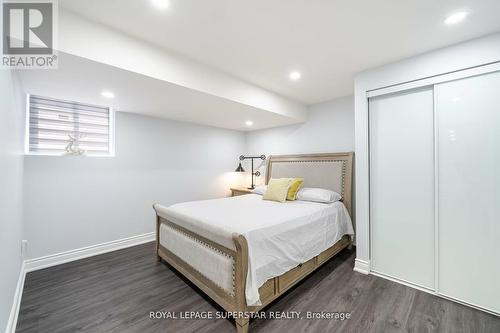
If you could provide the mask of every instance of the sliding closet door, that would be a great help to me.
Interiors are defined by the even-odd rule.
[[[438,130],[438,158],[439,238],[439,293],[500,313],[500,72],[436,85],[436,107]]]
[[[372,246],[371,267],[373,271],[431,289],[434,287],[434,180],[434,136],[433,91],[431,87],[412,91],[373,98],[369,102],[370,140],[370,176],[371,242]]]

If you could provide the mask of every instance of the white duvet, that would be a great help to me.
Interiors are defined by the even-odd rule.
[[[167,207],[156,205],[155,207],[159,215],[194,232],[225,246],[234,249],[232,238],[234,232],[241,234],[247,239],[249,252],[246,291],[247,305],[261,305],[258,289],[269,279],[280,275],[314,257],[330,247],[344,236],[354,234],[352,223],[345,206],[340,202],[329,204],[300,201],[288,201],[284,203],[262,200],[262,196],[255,194],[227,198],[180,203]]]

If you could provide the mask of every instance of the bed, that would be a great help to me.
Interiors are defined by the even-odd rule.
[[[272,156],[268,159],[266,171],[266,184],[270,178],[293,177],[304,177],[304,187],[320,187],[336,191],[342,195],[342,201],[329,204],[301,201],[292,201],[284,203],[262,200],[261,195],[251,194],[227,198],[180,203],[167,207],[155,203],[156,219],[156,250],[158,260],[167,262],[190,280],[228,312],[235,313],[237,332],[248,332],[250,313],[262,309],[351,243],[353,229],[350,217],[352,192],[352,167],[353,153]]]

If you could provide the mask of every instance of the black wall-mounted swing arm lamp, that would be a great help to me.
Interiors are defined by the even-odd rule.
[[[253,189],[255,188],[254,181],[254,176],[260,176],[260,172],[258,171],[254,172],[254,160],[257,159],[265,160],[266,156],[265,155],[261,155],[257,156],[258,155],[241,155],[239,158],[240,161],[246,160],[247,159],[251,159],[251,187],[249,187],[249,189]],[[238,166],[236,170],[234,171],[239,172],[245,172],[240,162]]]

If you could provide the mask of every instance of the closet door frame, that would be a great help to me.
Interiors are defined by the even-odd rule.
[[[367,204],[368,230],[368,251],[368,256],[371,261],[372,255],[372,214],[371,216],[372,208],[370,202],[371,194],[370,163],[371,159],[370,152],[369,113],[369,99],[374,97],[392,94],[416,89],[420,88],[431,87],[434,93],[434,108],[433,112],[434,122],[434,206],[435,209],[434,214],[434,269],[434,290],[428,289],[403,280],[375,272],[370,269],[370,262],[361,262],[356,259],[354,270],[363,273],[382,277],[416,289],[478,309],[495,315],[500,316],[500,313],[474,305],[462,300],[441,294],[438,283],[439,279],[439,213],[438,197],[439,193],[438,136],[436,101],[435,86],[439,84],[487,74],[496,72],[500,72],[500,61],[492,63],[417,80],[365,91],[365,111],[363,115],[363,119],[356,118],[356,121],[362,121],[366,126],[365,136],[367,149],[364,152],[367,163],[367,170],[357,170],[356,174],[361,173],[367,174],[368,178],[368,190],[367,197],[363,198],[367,200]],[[356,154],[361,154],[357,150]]]
[[[434,260],[433,265],[434,276],[433,279],[433,288],[429,287],[409,281],[400,277],[395,276],[386,272],[378,271],[374,269],[372,264],[370,272],[373,275],[385,278],[397,282],[408,285],[423,291],[433,293],[437,293],[437,288],[436,284],[437,278],[437,264],[436,260],[437,242],[437,228],[436,217],[437,211],[436,207],[437,203],[437,190],[436,186],[437,182],[437,175],[436,160],[437,156],[436,151],[437,147],[436,140],[436,123],[435,100],[436,99],[434,85],[429,85],[420,87],[407,89],[396,91],[371,97],[369,99],[376,97],[389,97],[393,96],[395,97],[400,93],[410,93],[413,91],[417,93],[426,90],[432,92],[432,122],[433,134],[432,143],[433,149],[432,156],[433,174],[432,172],[434,186],[432,196],[433,194],[433,222],[434,226],[433,231],[434,235],[433,240],[433,249],[434,255],[432,259]],[[373,206],[371,203],[373,197],[372,174],[372,167],[373,159],[372,148],[373,148],[371,139],[372,135],[372,118],[369,101],[368,121],[369,141],[369,176],[370,182],[369,187],[370,203],[369,210],[370,228],[369,232],[370,244],[370,262],[373,262],[374,246],[374,231],[372,227],[372,222],[374,221]]]
[[[438,84],[462,79],[500,71],[500,61],[490,64],[456,71],[423,79],[401,83],[396,85],[392,85],[387,87],[383,87],[366,91],[366,99],[373,97],[380,96],[424,87],[429,86],[433,86]]]

